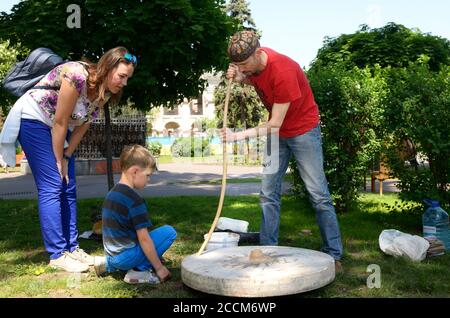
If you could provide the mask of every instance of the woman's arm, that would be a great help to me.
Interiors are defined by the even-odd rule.
[[[68,125],[70,117],[72,113],[79,95],[77,91],[67,80],[63,79],[61,85],[56,108],[52,131],[52,144],[53,150],[57,164],[59,170],[62,178],[66,177],[67,171],[62,171],[62,162],[64,147],[64,141],[67,134]]]
[[[64,155],[71,157],[73,153],[77,147],[83,137],[89,128],[91,123],[87,122],[79,126],[75,127],[70,137],[69,141],[68,146],[64,151]]]

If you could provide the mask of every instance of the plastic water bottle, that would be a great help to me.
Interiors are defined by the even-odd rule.
[[[425,199],[424,202],[428,207],[422,217],[423,225],[423,237],[433,237],[443,242],[446,250],[450,250],[450,239],[449,220],[449,216],[447,212],[441,208],[439,202],[434,200],[429,199]]]

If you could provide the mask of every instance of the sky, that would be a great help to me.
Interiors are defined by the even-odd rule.
[[[261,45],[269,47],[294,59],[302,66],[307,68],[316,56],[318,51],[323,45],[324,37],[337,37],[343,34],[350,34],[356,32],[363,23],[372,28],[379,28],[390,22],[401,24],[409,28],[417,28],[422,32],[450,39],[450,1],[446,0],[308,0],[247,0],[257,28],[262,31]],[[0,11],[8,12],[19,0],[0,0]]]

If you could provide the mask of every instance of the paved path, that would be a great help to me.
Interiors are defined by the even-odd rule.
[[[144,196],[148,197],[171,196],[189,196],[196,195],[219,196],[221,187],[220,182],[216,184],[207,184],[206,182],[213,180],[221,180],[222,176],[222,166],[218,165],[209,165],[191,164],[159,164],[159,171],[152,174],[149,184],[143,189],[138,191]],[[0,198],[5,199],[30,199],[38,197],[34,181],[32,175],[24,175],[20,173],[10,173],[8,174],[0,174]],[[77,192],[78,198],[87,198],[104,197],[108,191],[106,175],[92,175],[88,176],[77,176]],[[260,182],[254,183],[228,183],[227,188],[226,195],[232,196],[241,195],[258,194],[260,189]],[[258,167],[229,166],[227,175],[229,179],[236,178],[260,178],[262,169]],[[115,173],[114,178],[114,183],[118,182],[120,175]],[[289,184],[285,184],[285,190],[289,188]]]
[[[159,164],[159,171],[155,173],[151,176],[150,183],[143,189],[138,191],[142,196],[149,197],[174,196],[192,196],[196,195],[215,196],[219,196],[221,187],[220,182],[216,184],[205,183],[212,180],[221,180],[222,176],[222,165],[212,165],[185,163],[181,164],[175,163],[171,164]],[[33,199],[37,198],[37,193],[34,181],[32,175],[24,175],[20,173],[0,173],[0,199]],[[104,197],[108,191],[106,175],[92,175],[88,176],[77,176],[77,192],[78,198],[93,198]],[[226,196],[253,195],[257,195],[260,190],[260,182],[250,183],[235,183],[227,182]],[[228,179],[243,178],[261,178],[262,167],[246,166],[228,166]],[[383,188],[384,192],[398,191],[395,186],[395,180],[388,180],[383,183]],[[289,192],[290,184],[286,182],[283,185],[283,193]],[[114,182],[118,182],[120,177],[117,173],[114,177]],[[367,191],[370,191],[370,183],[367,187]],[[378,191],[378,181],[376,184],[376,191]]]

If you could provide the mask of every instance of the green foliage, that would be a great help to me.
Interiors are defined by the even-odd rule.
[[[202,119],[198,119],[193,123],[193,127],[194,127],[200,130],[199,131],[207,133],[208,137],[213,137],[215,134],[216,130],[218,127],[218,123],[217,118],[207,119],[209,118],[200,118]]]
[[[245,129],[258,126],[267,116],[267,112],[253,86],[237,84],[232,84],[228,108],[227,119],[227,127],[237,129]],[[248,2],[244,0],[231,0],[227,6],[227,11],[231,17],[235,18],[238,22],[238,26],[239,30],[245,29],[254,31],[260,36],[261,32],[256,29],[256,25],[252,17]],[[219,127],[223,127],[223,115],[228,79],[227,81],[224,74],[220,83],[217,87],[214,94],[216,109],[216,115]],[[244,163],[250,163],[251,144],[249,140],[245,140],[245,145],[240,145],[245,147]],[[235,155],[238,151],[239,145],[235,143],[232,148]]]
[[[13,44],[21,42],[24,47],[31,49],[42,46],[49,47],[62,56],[73,60],[80,59],[83,55],[95,62],[106,50],[122,44],[138,57],[138,66],[124,93],[123,101],[131,98],[138,108],[146,110],[153,105],[160,105],[167,102],[176,103],[186,96],[196,96],[204,87],[205,81],[200,78],[203,73],[214,69],[225,69],[227,39],[233,32],[233,19],[224,14],[224,0],[171,0],[133,1],[113,0],[109,1],[97,0],[25,0],[13,7],[11,14],[1,13],[0,18],[0,39],[10,39]],[[66,22],[70,14],[66,10],[69,4],[78,4],[81,9],[81,29],[67,27]]]
[[[148,143],[147,148],[153,156],[159,156],[161,154],[162,144],[160,142],[156,141],[151,141],[153,142]]]
[[[210,155],[211,151],[210,142],[210,138],[190,137],[180,137],[175,140],[171,147],[172,157],[205,157]]]
[[[382,159],[386,161],[391,177],[399,178],[402,198],[420,202],[425,196],[439,199],[444,206],[449,204],[450,138],[448,130],[450,94],[449,87],[450,42],[446,39],[408,29],[390,22],[386,27],[371,30],[365,25],[358,32],[333,39],[328,38],[308,73],[314,94],[320,108],[324,140],[325,169],[338,210],[344,209],[355,200],[364,179],[365,172],[371,161]],[[295,187],[300,193],[304,193],[304,187],[295,168],[294,175]],[[417,162],[421,156],[424,164]],[[290,168],[296,167],[293,161]]]
[[[418,30],[411,30],[402,25],[393,23],[389,23],[385,26],[380,28],[371,29],[364,25],[356,33],[350,34],[344,34],[336,38],[326,38],[324,46],[319,51],[316,59],[312,67],[321,66],[336,63],[343,63],[348,70],[356,66],[363,68],[367,66],[372,67],[378,64],[382,67],[390,66],[395,67],[407,67],[411,61],[416,61],[423,53],[430,57],[429,65],[432,70],[438,70],[441,64],[450,64],[450,41],[447,39],[422,33]]]
[[[267,113],[258,96],[253,86],[233,84],[231,89],[228,110],[228,127],[233,128],[244,128],[242,129],[258,126]],[[237,20],[239,29],[251,29],[258,33],[255,23],[251,16],[251,11],[248,6],[248,2],[244,0],[230,0],[226,8],[229,15]],[[219,127],[223,127],[223,109],[226,95],[227,81],[223,74],[221,82],[216,88],[214,95],[216,110],[216,115]]]
[[[380,141],[377,133],[379,129],[382,113],[381,108],[385,95],[385,82],[378,67],[373,75],[368,68],[362,70],[357,68],[347,72],[341,65],[336,64],[329,67],[315,68],[308,73],[311,87],[321,112],[321,127],[323,135],[324,166],[331,192],[335,200],[336,209],[343,212],[356,200],[363,181],[364,175],[371,160],[380,149]],[[298,184],[299,178],[295,162],[290,162],[294,173],[294,180]]]
[[[17,62],[17,57],[22,54],[26,54],[30,51],[22,48],[19,44],[15,46],[10,44],[9,40],[0,43],[0,82],[4,78],[13,65]],[[14,103],[16,98],[4,90],[0,88],[0,108],[1,114],[6,117],[6,115]]]
[[[267,111],[261,102],[254,88],[248,85],[232,84],[232,86],[228,108],[227,125],[230,128],[241,128],[245,129],[258,126],[267,116],[268,112]],[[216,89],[215,94],[216,116],[218,119],[219,128],[223,126],[223,113],[226,91],[226,84],[223,80]]]
[[[247,29],[254,29],[256,25],[251,15],[251,11],[249,7],[249,3],[245,0],[230,0],[226,7],[226,11],[230,13],[228,14],[235,19],[240,27]]]
[[[261,102],[253,86],[248,85],[232,84],[227,116],[227,127],[239,130],[244,130],[249,128],[258,126],[266,118],[268,118],[268,112]],[[223,113],[225,104],[226,86],[224,79],[216,89],[215,94],[216,115],[219,127],[223,127]],[[251,143],[256,143],[247,139],[246,139],[244,143],[239,145],[235,142],[233,146],[233,153],[236,154],[239,152],[244,154],[244,162],[248,164],[251,160],[249,153],[253,151]],[[259,145],[262,142],[258,141],[255,142]]]
[[[386,68],[386,77],[388,81],[389,93],[386,105],[385,116],[386,129],[389,133],[386,143],[386,153],[390,169],[400,180],[399,186],[403,197],[418,202],[427,197],[438,199],[445,206],[450,207],[449,185],[450,181],[450,134],[449,130],[450,114],[450,66],[443,66],[439,72],[432,72],[426,63],[412,63],[408,68],[396,69]],[[399,149],[402,151],[399,156]],[[410,146],[405,148],[405,144]]]

